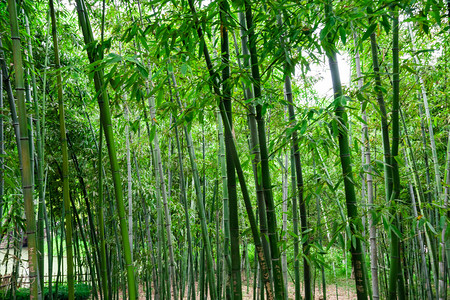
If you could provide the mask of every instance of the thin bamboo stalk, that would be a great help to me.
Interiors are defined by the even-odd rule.
[[[310,266],[309,249],[309,239],[307,231],[308,230],[307,221],[307,216],[306,203],[303,194],[304,185],[302,167],[299,148],[299,139],[297,130],[294,130],[291,136],[291,140],[294,157],[297,188],[300,213],[301,230],[303,254],[303,277],[305,293],[305,299],[308,300],[312,297]],[[296,121],[295,116],[291,78],[291,77],[287,60],[284,65],[284,80],[285,98],[288,104],[290,126],[295,126]],[[278,16],[278,26],[282,25],[281,16]],[[289,53],[285,51],[286,57],[289,57]],[[282,44],[284,44],[284,39],[282,39]]]
[[[211,299],[217,299],[217,289],[214,277],[214,269],[212,253],[212,249],[206,222],[206,214],[205,209],[204,198],[201,191],[199,175],[198,172],[197,161],[193,144],[192,134],[191,133],[187,126],[184,126],[184,130],[193,176],[195,191],[196,198],[197,202],[197,210],[199,215],[199,219],[201,224],[201,232],[203,240],[204,245],[206,249],[207,270],[210,281],[210,294]],[[169,72],[172,84],[175,91],[175,97],[180,108],[184,109],[183,105],[180,98],[177,88],[177,82],[175,76],[173,72]]]
[[[367,200],[368,206],[367,213],[368,217],[369,233],[370,257],[371,278],[372,288],[372,299],[377,300],[381,297],[379,295],[378,270],[378,257],[376,240],[377,238],[377,229],[374,223],[373,216],[374,218],[375,210],[373,192],[373,182],[371,162],[371,154],[369,136],[367,115],[364,103],[361,103],[363,124],[362,123],[363,160],[364,168],[363,187],[367,186]],[[355,46],[356,50],[355,55],[355,62],[358,81],[358,88],[360,91],[363,87],[363,82],[360,57],[359,48],[358,50],[357,43],[356,32],[354,33],[355,39]]]
[[[21,144],[20,139],[20,133],[19,122],[17,114],[15,100],[13,94],[13,90],[9,79],[8,68],[7,68],[4,56],[3,47],[1,39],[0,40],[0,63],[2,74],[2,81],[7,94],[8,102],[10,109],[10,113],[13,126],[17,146],[20,169],[22,170]]]
[[[162,197],[163,203],[164,212],[165,220],[165,226],[167,237],[169,256],[170,261],[169,268],[169,286],[171,286],[173,291],[174,299],[178,298],[177,294],[176,275],[176,267],[174,258],[174,254],[172,238],[172,233],[171,229],[172,225],[171,216],[169,209],[168,202],[168,197],[161,157],[161,151],[159,145],[159,139],[158,132],[159,131],[155,130],[154,135],[154,144],[155,168],[156,176],[159,176],[159,183],[160,193]],[[156,112],[154,100],[154,97],[150,96],[149,99],[149,105],[151,121],[153,127],[157,127],[156,120]]]
[[[100,246],[101,280],[101,287],[103,291],[103,295],[104,299],[109,299],[109,291],[108,287],[109,283],[107,277],[107,268],[106,245],[105,232],[104,211],[103,178],[102,150],[103,138],[102,125],[100,124],[99,136],[98,153],[98,203],[97,208],[98,222],[100,241]]]
[[[421,272],[425,278],[426,286],[426,292],[428,299],[433,299],[432,292],[431,284],[430,280],[426,257],[425,256],[425,249],[422,235],[422,231],[419,227],[419,220],[420,220],[417,208],[416,200],[411,182],[408,185],[412,204],[413,212],[416,224],[415,228],[417,232],[417,238],[419,245],[420,252],[422,265]],[[406,153],[404,154],[407,169],[409,167],[408,160]]]
[[[184,170],[183,163],[183,157],[181,149],[179,134],[177,125],[176,127],[175,125],[176,144],[178,155],[179,168],[180,186],[180,196],[184,209],[184,213],[186,229],[186,236],[188,247],[188,261],[189,265],[188,269],[192,271],[187,275],[190,275],[188,279],[189,281],[188,297],[195,299],[195,282],[194,275],[192,269],[194,264],[193,259],[192,234],[191,235],[190,220],[189,211],[187,199],[187,194],[185,184]],[[177,119],[178,118],[174,117],[174,123],[177,124]],[[173,78],[172,79],[175,87],[175,82]]]
[[[68,150],[66,133],[65,122],[63,97],[62,82],[60,67],[59,51],[58,46],[56,27],[56,19],[53,0],[49,0],[50,13],[52,24],[52,30],[53,44],[55,59],[55,64],[57,79],[57,89],[59,113],[60,138],[62,153],[62,170],[63,192],[63,201],[65,209],[66,242],[68,292],[69,298],[74,298],[74,273],[72,241],[72,213],[70,204],[69,178]]]
[[[129,109],[127,104],[125,103],[124,111],[126,122],[125,128],[126,150],[127,172],[127,186],[128,208],[128,230],[129,242],[131,250],[131,258],[133,261],[133,196],[132,183],[131,160],[130,146],[131,134],[129,128]]]

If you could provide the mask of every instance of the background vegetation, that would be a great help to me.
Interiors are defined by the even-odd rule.
[[[256,299],[310,299],[318,292],[326,299],[327,284],[350,285],[358,299],[447,299],[450,261],[449,221],[450,153],[449,105],[447,88],[450,9],[445,1],[333,1],[329,0],[285,1],[220,0],[211,2],[190,0],[118,1],[59,1],[1,0],[0,5],[0,59],[1,65],[0,108],[0,236],[8,255],[17,259],[0,261],[10,273],[4,288],[16,298],[23,236],[27,238],[30,297],[37,298],[66,281],[69,300],[76,298],[75,281],[88,281],[95,298],[112,299],[122,298],[189,299],[239,299],[251,288]],[[338,67],[350,69],[350,84],[342,86]],[[338,57],[348,60],[348,65],[338,66]],[[60,267],[63,259],[68,269]]]

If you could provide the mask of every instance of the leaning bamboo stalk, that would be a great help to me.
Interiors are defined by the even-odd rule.
[[[33,52],[31,41],[31,35],[29,22],[24,10],[24,20],[26,31],[28,36],[27,41],[27,58],[30,63],[29,72],[31,76],[32,91],[29,94],[32,99],[35,113],[36,133],[36,147],[37,157],[36,164],[39,202],[38,203],[37,237],[37,248],[40,286],[44,287],[44,220],[43,209],[44,195],[43,178],[44,174],[43,157],[43,149],[41,131],[40,113],[38,97],[37,96],[37,88],[34,63]]]
[[[1,79],[3,83],[5,91],[7,96],[10,109],[10,113],[13,126],[17,146],[20,169],[22,170],[22,162],[21,151],[20,132],[19,123],[13,91],[9,77],[9,73],[6,64],[2,48],[3,46],[0,38],[0,64],[2,72],[2,77]]]
[[[420,215],[421,216],[427,215],[427,212],[423,210],[423,205],[425,198],[423,190],[421,184],[418,172],[418,168],[414,152],[411,141],[409,137],[408,130],[406,124],[405,119],[401,110],[400,109],[400,114],[402,118],[402,122],[405,135],[405,139],[407,146],[407,154],[410,154],[406,158],[407,168],[408,166],[408,160],[411,162],[409,168],[411,169],[411,173],[415,175],[412,177],[417,195],[417,204],[413,204],[416,210],[419,209],[416,218]],[[435,262],[435,253],[430,236],[430,232],[429,228],[425,228],[424,232],[420,231],[419,232],[420,235],[424,234],[427,246],[429,250],[427,252],[429,257],[430,265],[433,274],[437,274],[437,266]],[[427,274],[425,279],[430,281],[428,269],[427,265],[425,269]],[[434,275],[435,285],[438,283],[437,279]],[[427,286],[432,287],[431,283],[427,283]],[[415,198],[413,202],[416,202]],[[419,241],[419,247],[421,242]],[[421,237],[422,241],[424,239]],[[424,259],[424,260],[426,264],[426,260]],[[432,290],[430,292],[432,295]]]
[[[230,149],[232,154],[232,158],[235,165],[238,176],[245,205],[251,228],[255,246],[258,252],[259,262],[264,275],[264,282],[269,299],[273,299],[269,276],[266,262],[265,261],[260,238],[257,228],[251,203],[243,172],[236,149],[234,140],[232,137],[230,145]],[[212,80],[212,87],[216,95],[221,95],[218,85],[218,75],[215,71],[208,51],[198,17],[192,0],[189,0],[189,4],[191,12],[194,17],[196,31],[200,40],[207,68]],[[221,102],[219,106],[222,119],[226,128],[231,132],[231,127],[229,123],[225,108]]]
[[[441,181],[439,161],[438,160],[432,120],[429,107],[427,91],[422,77],[420,73],[417,75],[421,90],[423,103],[426,116],[427,123],[434,170],[436,189],[438,199],[435,199],[446,208],[446,194],[449,186],[445,186],[445,191],[443,191]],[[440,249],[438,256],[439,261],[438,263],[439,273],[435,274],[435,277],[438,277],[438,284],[436,285],[437,293],[439,299],[446,299],[445,274],[445,242],[446,222],[442,230],[439,239],[439,245]],[[416,47],[415,36],[410,22],[408,24],[408,31],[411,41],[411,50],[415,53]],[[417,55],[412,56],[416,64],[420,66],[420,61]],[[440,216],[436,216],[436,220],[438,220]]]
[[[34,108],[36,119],[36,136],[37,158],[37,176],[39,197],[38,220],[37,227],[38,225],[38,258],[40,281],[42,288],[44,285],[44,242],[45,238],[44,233],[44,229],[45,199],[44,176],[44,153],[45,137],[44,133],[45,119],[46,89],[45,91],[46,83],[46,68],[45,68],[43,81],[44,83],[42,105],[42,119],[41,121],[40,102],[37,96],[37,90],[34,66],[32,63],[31,67],[32,71],[33,98],[34,102]],[[46,39],[45,52],[45,61],[44,65],[47,66],[48,62],[49,36],[47,37],[51,24],[49,21],[47,32],[45,33]],[[31,43],[31,38],[28,40],[28,53],[31,61],[33,61],[33,55]],[[31,35],[29,31],[29,26],[27,26],[27,34],[31,37]],[[28,17],[24,20],[28,23]],[[49,291],[51,285],[49,282]]]
[[[304,187],[302,167],[299,146],[299,139],[297,130],[294,130],[291,135],[291,143],[293,151],[293,157],[295,165],[295,169],[297,189],[300,212],[300,217],[303,254],[303,274],[305,294],[305,299],[308,300],[312,298],[311,277],[309,251],[309,239],[307,231],[308,230],[307,221],[307,214],[306,205],[303,193],[304,193]],[[286,61],[284,65],[284,80],[285,98],[288,103],[287,107],[288,107],[290,126],[294,127],[296,122],[293,99],[291,79],[288,62]],[[280,14],[277,18],[278,26],[282,26],[282,18]],[[285,51],[286,57],[290,57],[288,51]],[[285,43],[283,38],[281,38],[281,44]]]
[[[443,212],[447,211],[446,218],[447,216],[447,222],[444,222],[441,234],[440,241],[440,248],[439,271],[439,300],[443,300],[447,298],[447,288],[445,280],[446,276],[449,276],[448,271],[448,267],[445,266],[445,261],[449,266],[450,251],[446,248],[449,241],[445,239],[447,233],[448,227],[448,221],[450,217],[450,213],[448,210],[448,202],[450,186],[450,131],[448,136],[447,153],[446,159],[445,178],[445,184],[443,204]]]
[[[336,52],[332,38],[329,34],[327,37],[327,55],[332,79],[334,95],[335,107],[336,123],[338,130],[339,151],[345,190],[347,211],[350,224],[351,235],[359,234],[362,230],[362,225],[358,215],[355,188],[353,182],[353,173],[351,161],[348,137],[347,116],[345,109],[345,103],[346,99],[343,93],[341,84]],[[368,295],[367,288],[364,264],[364,257],[362,253],[362,249],[361,240],[356,237],[354,243],[352,242],[350,248],[353,268],[355,275],[355,280],[358,300],[367,299]],[[331,1],[327,1],[325,8],[326,18],[330,18],[333,14]]]
[[[206,249],[207,266],[208,270],[207,271],[210,278],[210,295],[213,300],[218,298],[217,294],[216,285],[214,277],[214,269],[211,244],[209,237],[206,220],[206,214],[204,201],[203,196],[201,192],[200,182],[197,165],[196,161],[197,161],[193,144],[192,134],[191,133],[187,126],[184,126],[184,130],[193,176],[195,191],[196,198],[197,202],[197,210],[199,215],[199,219],[201,224],[201,230],[203,241],[205,245]],[[175,92],[175,96],[180,109],[184,109],[180,99],[179,94],[177,88],[177,83],[174,73],[170,72],[171,81],[173,85]]]
[[[67,270],[68,290],[69,298],[74,298],[74,272],[72,242],[72,214],[69,197],[69,175],[68,152],[65,122],[63,97],[62,82],[60,67],[59,51],[58,46],[56,27],[56,19],[53,0],[49,0],[50,13],[52,24],[52,30],[53,44],[55,59],[55,64],[57,79],[57,89],[59,113],[60,138],[62,153],[62,162],[63,164],[62,169],[63,191],[63,202],[65,210],[66,241],[67,265]]]
[[[159,294],[156,270],[157,265],[153,249],[153,244],[150,231],[151,227],[149,210],[143,195],[142,192],[143,191],[141,178],[139,165],[137,159],[135,152],[133,152],[134,164],[135,164],[137,180],[138,180],[140,194],[141,202],[141,206],[143,210],[145,229],[146,240],[147,244],[148,250],[147,250],[150,256],[153,267],[151,271],[155,293],[154,298],[155,300],[159,300]]]
[[[438,194],[441,200],[442,193],[442,189],[440,173],[439,168],[439,162],[437,157],[437,153],[434,135],[434,131],[428,101],[428,97],[426,88],[422,77],[419,72],[418,77],[422,94],[422,98],[426,115],[429,135],[433,161],[435,180],[437,187]],[[416,47],[415,36],[412,30],[410,22],[407,24],[411,42],[411,48],[412,52],[416,52]],[[420,66],[420,61],[417,55],[414,55],[413,57],[416,64]]]
[[[285,286],[285,295],[287,300],[288,294],[288,276],[287,253],[287,239],[288,233],[287,229],[288,201],[288,176],[289,162],[288,155],[289,154],[285,153],[285,162],[281,164],[282,172],[282,231],[282,237],[284,244],[282,251],[282,266],[283,278]]]
[[[22,169],[22,185],[24,200],[26,223],[26,228],[28,240],[28,251],[30,286],[30,298],[33,299],[38,297],[39,288],[38,283],[38,268],[36,250],[36,225],[33,195],[32,177],[30,145],[27,126],[28,126],[28,120],[25,102],[24,74],[22,58],[20,37],[16,4],[15,0],[8,0],[8,6],[9,16],[10,20],[14,67],[15,71],[15,84],[18,107],[18,111],[20,134]]]
[[[125,128],[126,150],[127,172],[127,187],[128,209],[128,232],[132,261],[133,259],[133,213],[132,180],[131,163],[130,144],[131,134],[129,128],[129,109],[127,104],[125,103],[124,111],[126,122]]]
[[[392,178],[391,155],[391,150],[389,138],[389,127],[387,114],[386,110],[386,106],[383,93],[382,86],[380,71],[378,55],[378,46],[376,40],[376,34],[374,31],[370,36],[371,51],[372,57],[372,63],[374,75],[375,88],[374,89],[377,96],[377,100],[381,117],[381,126],[382,136],[384,155],[384,171],[385,189],[386,201],[389,202],[392,191]],[[369,8],[368,11],[370,13],[373,11]]]
[[[190,271],[188,281],[189,281],[188,296],[195,298],[195,281],[194,274],[192,270],[194,265],[193,260],[193,255],[192,238],[190,225],[191,221],[190,220],[187,199],[187,194],[185,184],[185,180],[183,163],[183,159],[179,136],[178,127],[175,125],[176,144],[178,155],[179,168],[180,184],[180,196],[184,209],[184,213],[186,229],[188,248],[188,260]],[[172,71],[171,75],[171,79],[176,92],[176,96],[178,101],[178,91],[176,91],[177,84],[174,75]],[[190,138],[190,133],[185,127],[185,133],[188,141],[190,140],[192,143],[192,138]],[[177,119],[178,118],[174,117],[174,123],[177,124]],[[172,91],[171,96],[172,98]]]
[[[48,283],[48,287],[49,291],[53,291],[53,234],[51,226],[52,226],[50,220],[49,222],[47,210],[45,200],[43,204],[44,211],[44,215],[45,227],[47,243],[48,255],[48,272],[49,276]],[[44,196],[47,183],[48,167],[46,170],[44,178]],[[53,300],[53,293],[50,293],[49,298],[51,300]]]
[[[225,151],[227,162],[226,166],[228,182],[227,182],[229,211],[230,233],[231,276],[232,298],[237,300],[242,299],[241,270],[241,264],[239,236],[239,220],[236,181],[236,176],[234,162],[231,158],[231,148],[233,127],[232,106],[231,98],[232,92],[230,81],[229,48],[228,20],[229,8],[227,0],[222,0],[220,3],[220,24],[222,76],[221,80],[222,90],[222,96],[220,100],[224,107],[226,117],[230,125],[229,127],[225,126],[224,130],[225,138]]]
[[[259,226],[263,248],[268,270],[271,277],[270,281],[273,286],[273,280],[271,258],[267,224],[266,206],[264,196],[264,192],[259,175],[261,171],[261,164],[260,166],[261,159],[259,146],[259,140],[257,132],[257,127],[255,106],[251,101],[254,97],[251,85],[246,86],[243,82],[244,96],[246,101],[250,102],[247,107],[248,112],[247,115],[250,134],[249,144],[251,149],[253,171],[256,193],[259,222]],[[242,65],[248,73],[250,67],[250,63],[248,45],[247,29],[245,16],[243,12],[239,12],[239,21],[241,25],[240,29],[242,53],[244,58]],[[238,58],[238,63],[241,68],[239,51],[236,49],[236,55]],[[234,42],[237,46],[237,41]]]
[[[109,299],[109,295],[107,275],[107,266],[106,245],[105,232],[104,211],[103,178],[102,150],[103,138],[102,125],[100,124],[99,136],[98,153],[98,200],[97,211],[99,232],[100,242],[100,253],[101,287],[103,291],[103,295],[104,299]]]
[[[115,191],[115,195],[118,215],[119,215],[120,233],[122,237],[122,245],[125,259],[128,287],[128,297],[132,300],[136,299],[136,285],[133,262],[131,258],[131,250],[128,238],[128,232],[122,186],[119,166],[117,156],[114,135],[112,126],[111,113],[106,88],[104,81],[103,74],[100,70],[95,70],[94,75],[94,82],[97,93],[98,102],[100,109],[100,116],[104,129],[107,146],[109,154],[111,169]],[[93,43],[94,39],[88,16],[85,7],[84,0],[76,0],[78,17],[83,33],[85,45]],[[87,47],[88,56],[91,63],[98,61],[99,57]]]
[[[274,295],[272,290],[272,286],[270,280],[269,272],[262,247],[261,238],[258,231],[255,218],[246,183],[244,175],[238,154],[236,148],[236,143],[233,137],[230,144],[230,147],[232,158],[234,162],[239,181],[244,202],[247,213],[250,226],[252,233],[253,239],[257,253],[259,264],[262,274],[262,279],[269,299],[274,299]],[[224,125],[230,129],[231,132],[231,127],[228,121],[225,111],[223,103],[221,103],[221,116],[224,121]]]
[[[230,295],[231,292],[230,287],[230,274],[231,264],[229,250],[229,241],[230,237],[229,224],[229,211],[228,200],[227,179],[226,166],[225,147],[225,143],[223,125],[223,121],[221,117],[220,112],[217,112],[217,126],[219,147],[218,162],[219,162],[222,185],[223,213],[223,229],[224,233],[223,248],[223,276],[224,294],[223,298],[227,298],[227,295]]]
[[[92,254],[94,261],[95,269],[98,275],[98,283],[101,287],[100,270],[100,260],[101,262],[99,245],[96,233],[94,220],[93,215],[93,211],[89,200],[85,182],[84,179],[77,156],[70,138],[71,137],[67,136],[68,148],[69,146],[72,161],[75,168],[78,179],[83,197],[87,215],[89,227],[89,231],[88,231],[93,250]],[[90,259],[90,249],[86,247],[87,258]],[[84,229],[80,229],[83,237],[84,235]],[[96,286],[93,284],[93,291],[95,291]],[[92,272],[92,277],[95,277],[95,273]]]
[[[254,32],[253,15],[250,0],[246,0],[244,3],[247,26],[247,32],[249,40],[249,47],[251,66],[251,73],[253,80],[253,85],[254,95],[256,102],[256,118],[258,130],[259,144],[261,159],[261,179],[264,190],[264,198],[266,203],[268,230],[273,270],[273,276],[275,295],[277,299],[284,299],[285,295],[280,256],[280,251],[278,245],[277,221],[273,196],[269,163],[267,144],[265,120],[263,115],[262,106],[258,101],[262,98],[261,87],[261,78],[259,68],[256,44],[257,37]]]

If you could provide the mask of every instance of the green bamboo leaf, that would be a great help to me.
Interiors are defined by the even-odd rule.
[[[183,75],[187,75],[186,74],[189,68],[188,64],[184,63],[183,63],[180,70]]]
[[[436,50],[434,49],[424,49],[420,50],[413,52],[413,55],[417,55],[423,53],[428,53],[433,52]]]
[[[119,55],[115,53],[109,53],[105,59],[106,60],[106,64],[110,64],[115,63],[122,61],[122,56]]]
[[[412,74],[417,74],[417,72],[406,64],[404,64],[401,66],[404,70],[405,69]]]
[[[375,23],[371,25],[370,25],[364,34],[361,39],[361,43],[362,42],[369,38],[370,36],[374,31],[377,27],[377,25],[379,24]]]
[[[440,217],[440,227],[442,230],[445,226],[448,220],[447,221],[447,216],[443,215]]]
[[[400,157],[402,156],[396,156],[394,157],[397,162],[399,166],[403,167],[407,166],[405,164],[405,161]]]
[[[397,237],[400,239],[402,238],[402,234],[398,228],[393,224],[390,224],[390,227]]]
[[[141,44],[148,52],[149,50],[149,48],[145,35],[140,35],[139,38]]]
[[[342,26],[339,27],[339,32],[341,40],[344,45],[346,44],[346,31],[344,27]]]
[[[159,89],[157,94],[156,101],[156,107],[160,107],[163,102],[165,93],[164,94],[164,89]]]
[[[426,222],[426,225],[432,233],[436,235],[438,234],[436,230],[430,222]]]
[[[383,27],[385,30],[386,34],[389,34],[389,32],[391,28],[391,23],[388,16],[385,13],[384,15],[383,13],[382,18],[380,22]]]

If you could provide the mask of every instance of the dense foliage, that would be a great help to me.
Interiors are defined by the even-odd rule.
[[[118,1],[62,1],[0,0],[0,221],[0,239],[16,259],[0,261],[11,276],[5,288],[12,293],[20,278],[22,238],[26,236],[31,297],[39,297],[43,286],[56,287],[66,280],[68,297],[78,299],[75,281],[90,280],[93,296],[111,300],[121,296],[164,299],[181,298],[242,299],[245,285],[252,285],[254,297],[273,299],[312,299],[318,287],[325,300],[329,285],[351,284],[354,296],[361,299],[447,299],[450,278],[449,199],[450,177],[450,103],[447,90],[450,4],[438,0],[414,1],[358,1],[342,0],[278,1],[222,0],[207,2],[190,0]]]

